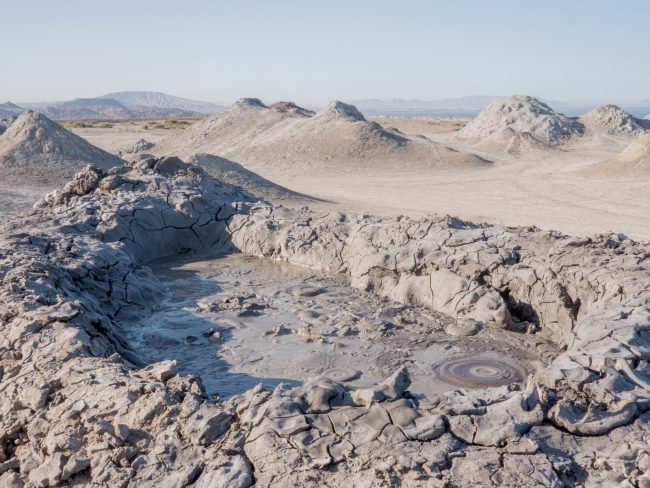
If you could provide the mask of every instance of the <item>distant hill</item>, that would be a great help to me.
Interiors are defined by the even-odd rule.
[[[118,119],[133,118],[133,114],[124,106],[115,100],[106,99],[84,98],[69,101],[56,103],[52,105],[40,108],[39,111],[51,119],[58,120],[85,119]]]
[[[55,120],[104,119],[127,119],[187,117],[198,117],[203,115],[197,112],[175,108],[166,108],[135,106],[128,107],[114,99],[106,98],[82,98],[69,101],[56,103],[52,105],[39,108],[40,112]]]
[[[125,91],[107,94],[98,98],[103,99],[113,99],[130,108],[142,107],[172,109],[176,109],[208,114],[213,113],[223,107],[213,103],[182,98],[158,92],[142,91]]]
[[[20,107],[13,104],[0,104],[0,118],[18,115],[26,109],[34,109],[55,120],[82,120],[86,119],[107,120],[159,118],[195,118],[217,111],[224,107],[211,103],[186,99],[157,92],[135,91],[118,92],[93,98],[79,98],[68,101],[40,102],[23,103]]]
[[[19,115],[24,111],[24,108],[10,102],[0,104],[0,118],[4,118],[15,117]]]

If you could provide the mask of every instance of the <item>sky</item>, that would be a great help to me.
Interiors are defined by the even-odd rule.
[[[399,98],[432,100],[465,96],[525,94],[569,102],[618,102],[650,98],[650,53],[647,40],[650,17],[650,2],[643,0],[537,0],[370,1],[362,0],[244,0],[220,1],[114,0],[102,2],[90,0],[0,0],[3,45],[0,51],[0,101],[29,102],[99,96],[109,92],[128,90],[152,90],[200,100],[227,103],[243,96],[257,97],[269,103],[281,99],[316,105],[334,99]]]

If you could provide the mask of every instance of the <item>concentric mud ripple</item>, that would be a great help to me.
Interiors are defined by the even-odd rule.
[[[474,388],[496,387],[524,381],[528,373],[523,366],[499,359],[487,357],[461,357],[446,361],[434,368],[434,372],[438,379],[449,384],[463,387]]]
[[[451,335],[464,337],[469,336],[475,335],[480,331],[481,327],[480,323],[474,320],[470,319],[460,319],[455,322],[448,325],[445,330],[447,334]]]

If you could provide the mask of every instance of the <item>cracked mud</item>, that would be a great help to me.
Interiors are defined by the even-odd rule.
[[[173,158],[145,160],[104,172],[89,166],[30,213],[5,224],[0,243],[0,320],[4,332],[0,350],[0,485],[5,486],[336,486],[650,486],[650,458],[648,448],[650,291],[648,246],[614,234],[577,239],[532,228],[480,226],[450,218],[408,219],[292,210],[266,203]],[[176,291],[165,285],[165,273],[181,277]],[[252,255],[204,260],[206,252]],[[161,270],[154,260],[181,255]],[[446,365],[448,384],[433,373]],[[453,363],[459,358],[472,359],[471,364]]]

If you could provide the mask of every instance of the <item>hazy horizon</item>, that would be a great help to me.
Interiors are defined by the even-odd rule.
[[[453,3],[413,1],[401,7],[386,1],[358,1],[351,5],[338,0],[324,4],[306,4],[296,1],[224,3],[193,0],[179,4],[146,0],[134,4],[119,0],[102,7],[94,3],[71,0],[64,3],[37,1],[3,5],[4,31],[13,46],[0,52],[0,61],[7,76],[0,81],[0,101],[26,103],[94,97],[117,91],[157,91],[191,99],[227,104],[244,95],[270,101],[286,99],[307,105],[321,105],[329,100],[394,99],[435,100],[468,96],[524,94],[575,104],[622,103],[650,99],[650,61],[645,52],[645,20],[650,17],[650,4],[636,1],[610,2],[596,1],[582,6],[554,0],[533,6],[509,0],[491,2],[463,1]]]
[[[476,98],[506,98],[513,95],[528,95],[539,99],[551,105],[555,103],[566,104],[571,108],[578,109],[592,107],[609,103],[615,103],[632,107],[635,102],[644,102],[643,108],[650,106],[650,98],[643,99],[615,100],[606,99],[602,100],[581,100],[577,101],[565,100],[551,100],[544,96],[528,93],[497,94],[463,95],[457,97],[431,98],[394,97],[374,98],[369,97],[353,99],[340,99],[345,102],[371,101],[375,100],[385,102],[397,101],[408,102],[441,102],[445,100],[458,100]],[[120,92],[135,92],[158,93],[201,102],[205,102],[225,106],[230,105],[240,98],[258,98],[264,103],[268,104],[284,100],[296,102],[296,99],[280,99],[264,98],[251,94],[244,94],[239,97],[227,100],[219,100],[199,99],[191,97],[186,97],[173,93],[142,89],[143,90],[124,90]],[[18,100],[0,99],[0,103],[10,102],[19,105],[23,104],[26,108],[44,103],[65,102],[77,99],[92,99],[119,92],[113,91],[92,96],[84,97],[72,97],[67,99],[33,100],[26,101]],[[339,99],[330,98],[317,102],[298,103],[306,107],[322,107],[328,103]]]

